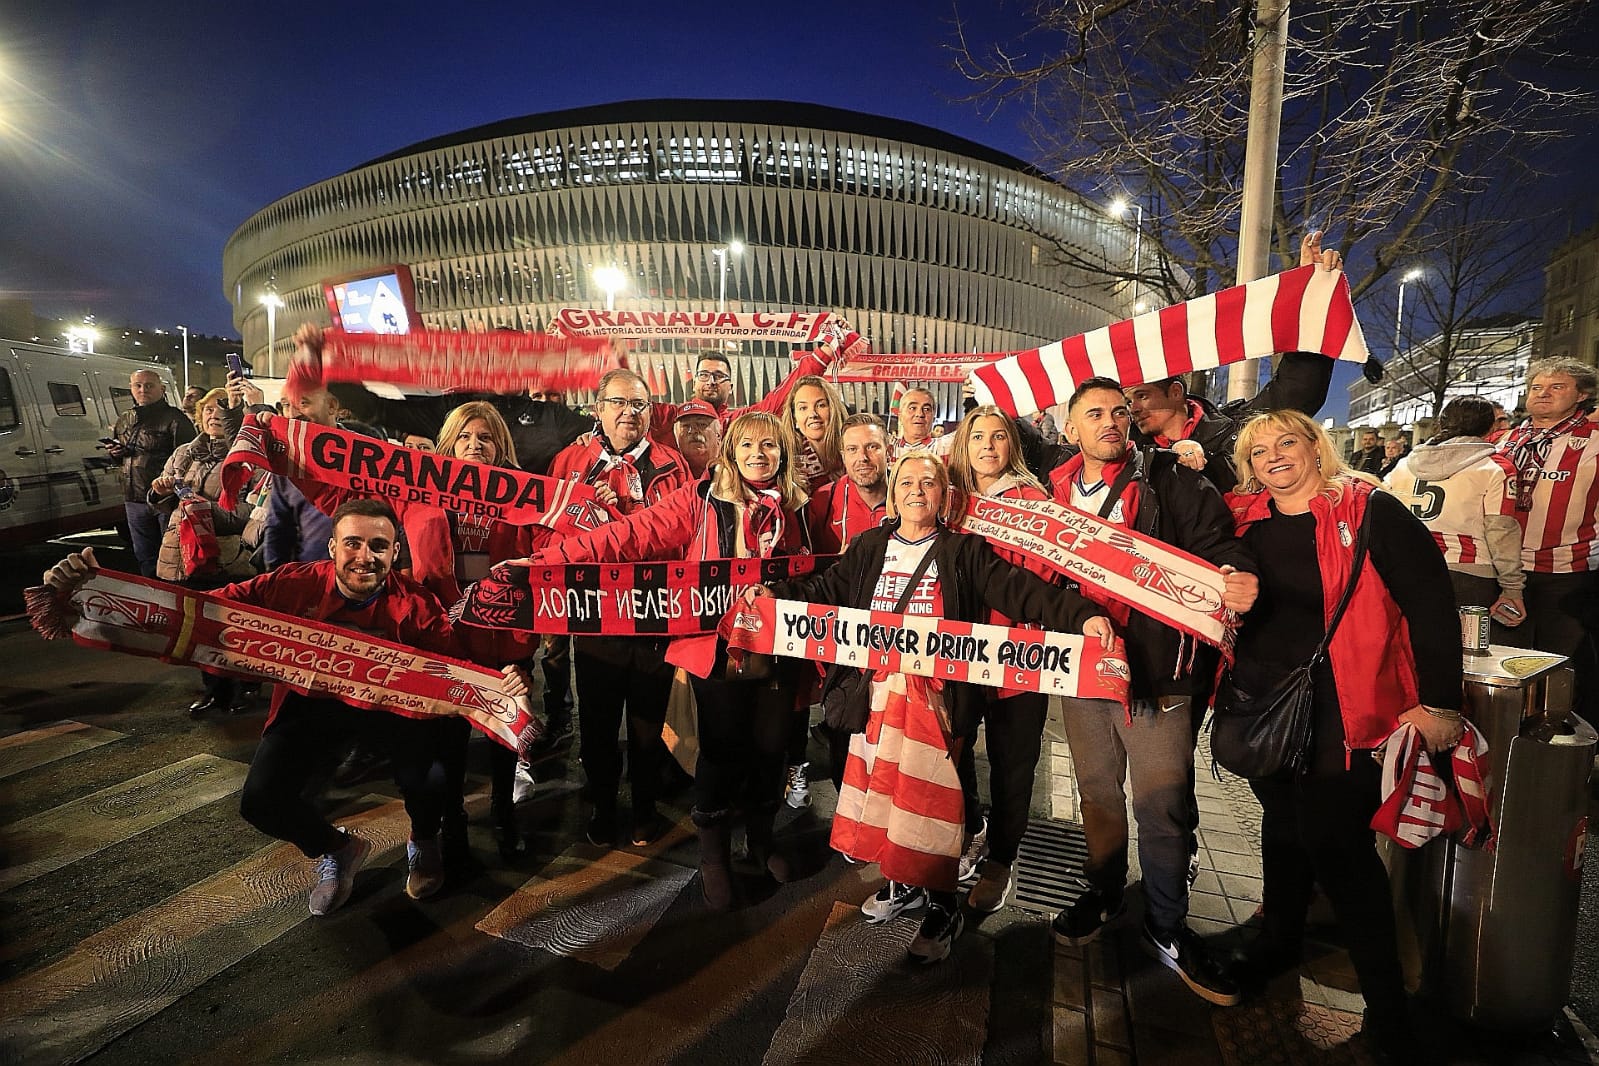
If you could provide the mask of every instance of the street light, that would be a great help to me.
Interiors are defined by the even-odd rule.
[[[69,342],[69,349],[75,351],[80,350],[78,345],[84,345],[83,349],[89,354],[94,354],[94,345],[98,338],[98,331],[88,326],[70,327],[66,332]]]
[[[275,370],[274,356],[275,348],[275,316],[277,310],[285,305],[275,289],[275,275],[269,279],[266,290],[260,298],[261,304],[265,306],[267,311],[269,339],[267,357],[268,373]]]
[[[726,280],[728,267],[727,258],[729,253],[736,256],[742,254],[745,246],[741,241],[736,239],[731,241],[724,247],[713,249],[712,254],[717,259],[719,267],[719,287],[718,310],[719,314],[725,310]]]
[[[593,280],[606,292],[606,310],[613,310],[615,294],[625,288],[627,283],[626,277],[622,270],[615,265],[596,268],[593,272]]]
[[[189,353],[188,343],[189,335],[188,327],[179,324],[176,328],[182,332],[183,359],[184,369],[183,381],[185,396],[190,388]]]
[[[1148,305],[1139,299],[1141,256],[1141,236],[1143,211],[1141,203],[1132,205],[1124,198],[1118,198],[1111,203],[1109,210],[1112,216],[1119,219],[1124,218],[1130,208],[1135,212],[1134,223],[1135,235],[1133,261],[1133,292],[1135,313],[1143,313]]]
[[[1393,359],[1397,360],[1399,354],[1402,335],[1404,296],[1406,284],[1421,278],[1425,274],[1421,268],[1414,268],[1403,275],[1399,283],[1393,349]],[[1389,375],[1389,383],[1387,387],[1387,398],[1385,423],[1391,423],[1393,419],[1393,394],[1394,388],[1393,375]]]

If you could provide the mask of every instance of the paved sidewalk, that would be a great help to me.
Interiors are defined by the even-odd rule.
[[[1334,939],[1330,913],[1315,907],[1305,964],[1236,1008],[1215,1008],[1191,993],[1176,975],[1145,955],[1138,946],[1139,908],[1131,899],[1128,914],[1096,942],[1079,949],[1056,944],[1053,1005],[1054,1063],[1084,1066],[1161,1063],[1251,1065],[1259,1063],[1345,1064],[1373,1061],[1358,1038],[1364,1004],[1346,952],[1332,943],[1315,940],[1317,932]],[[1197,792],[1201,818],[1200,870],[1190,900],[1190,925],[1224,945],[1234,945],[1261,900],[1260,808],[1246,782],[1223,771],[1219,781],[1211,773],[1207,737],[1201,737]],[[1463,1065],[1514,1063],[1518,1066],[1599,1062],[1599,1041],[1568,1011],[1558,1034],[1511,1041],[1474,1037],[1469,1050],[1448,1060]],[[1079,803],[1068,744],[1048,737],[1044,748],[1049,764],[1049,810],[1055,820],[1079,821]],[[1133,839],[1129,880],[1137,880],[1136,824],[1128,814]]]

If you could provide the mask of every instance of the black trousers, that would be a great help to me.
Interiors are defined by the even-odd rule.
[[[570,722],[573,711],[571,668],[571,637],[566,635],[555,635],[542,638],[543,651],[542,672],[545,683],[543,706],[547,720],[551,722]]]
[[[1406,999],[1399,959],[1390,886],[1370,822],[1380,804],[1381,768],[1366,751],[1355,751],[1348,771],[1325,774],[1284,774],[1249,782],[1262,806],[1264,922],[1266,935],[1292,951],[1301,944],[1313,885],[1319,883],[1329,899],[1371,1015],[1402,1016]]]
[[[983,726],[986,734],[989,777],[988,851],[990,859],[1008,865],[1013,864],[1028,822],[1034,781],[1048,709],[1048,696],[1040,693],[1025,693],[985,703]],[[966,804],[966,824],[968,835],[981,827],[982,820],[972,736],[964,742],[956,765]]]
[[[311,859],[341,847],[345,841],[304,793],[308,782],[335,766],[353,740],[360,739],[388,755],[412,825],[412,838],[428,838],[439,832],[443,806],[441,790],[428,779],[434,759],[435,723],[407,718],[381,711],[357,709],[338,701],[289,694],[262,736],[241,794],[241,815],[264,834],[293,844]]]
[[[1528,618],[1522,625],[1507,632],[1506,643],[1568,656],[1576,678],[1576,710],[1589,719],[1599,711],[1599,673],[1597,667],[1593,626],[1599,623],[1599,571],[1574,574],[1537,573],[1528,571],[1524,596]]]
[[[709,814],[741,806],[748,812],[775,810],[782,797],[785,779],[787,742],[795,704],[795,689],[786,679],[749,681],[704,679],[692,678],[698,713],[700,753],[696,768],[694,796],[697,809]]]
[[[661,764],[666,752],[661,735],[673,678],[655,641],[621,638],[578,639],[574,652],[580,737],[579,756],[586,778],[586,796],[600,812],[614,813],[623,760],[617,740],[624,714],[627,722],[627,766],[634,822],[641,823],[654,816],[661,782]]]

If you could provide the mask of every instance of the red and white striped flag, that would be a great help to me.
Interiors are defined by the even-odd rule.
[[[979,403],[992,403],[1018,417],[1066,401],[1081,380],[1105,375],[1125,386],[1290,351],[1318,352],[1332,358],[1364,363],[1370,355],[1354,312],[1346,276],[1310,264],[1143,315],[1039,348],[1014,354],[973,372],[974,391]]]

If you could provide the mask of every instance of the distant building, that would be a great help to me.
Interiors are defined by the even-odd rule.
[[[1556,248],[1545,271],[1546,287],[1541,352],[1550,357],[1574,357],[1591,365],[1599,364],[1599,225],[1569,239]]]
[[[1540,321],[1520,314],[1507,314],[1466,323],[1450,337],[1438,334],[1410,348],[1386,364],[1384,382],[1374,385],[1360,377],[1350,387],[1349,426],[1379,428],[1390,425],[1408,428],[1434,417],[1430,370],[1436,367],[1446,344],[1452,344],[1450,384],[1446,388],[1444,401],[1461,396],[1481,396],[1514,411],[1520,406],[1525,390],[1525,374],[1529,362],[1540,355]]]
[[[1053,342],[1132,316],[1133,296],[1126,283],[1058,264],[1058,245],[1122,272],[1136,255],[1134,227],[1015,157],[923,125],[809,104],[765,101],[655,100],[610,104],[507,120],[418,143],[282,197],[244,221],[223,249],[223,283],[249,358],[268,373],[282,373],[298,323],[329,324],[322,280],[397,262],[415,275],[417,312],[430,330],[545,329],[559,308],[605,306],[594,269],[617,266],[629,281],[614,299],[617,310],[832,310],[840,313],[881,352],[1008,351]],[[745,344],[734,370],[745,398],[787,370],[789,346]],[[281,296],[271,354],[261,295],[270,281]],[[674,355],[699,350],[705,341],[662,345]],[[959,417],[959,389],[951,385],[945,415]]]

